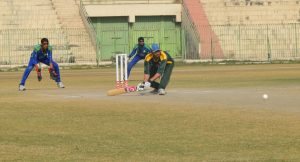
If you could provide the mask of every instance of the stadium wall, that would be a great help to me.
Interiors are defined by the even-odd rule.
[[[85,5],[85,9],[88,15],[91,20],[96,31],[98,45],[100,50],[100,57],[102,61],[113,60],[115,55],[121,53],[130,53],[132,49],[137,42],[138,37],[144,37],[147,44],[158,43],[160,44],[161,48],[169,52],[174,58],[182,58],[181,31],[181,4],[172,4],[174,1],[167,4],[151,4],[147,3],[141,4],[142,3],[124,4],[108,4],[89,4]],[[100,3],[104,1],[99,1]]]
[[[160,43],[161,48],[169,52],[173,57],[178,58],[182,58],[181,43],[181,30],[180,23],[175,23],[175,16],[138,16],[135,23],[128,23],[128,17],[122,16],[124,17],[106,17],[92,18],[92,21],[96,30],[98,41],[101,53],[101,60],[113,60],[115,54],[124,53],[130,53],[132,49],[137,43],[137,39],[141,36],[145,38],[145,43],[150,45],[153,43]]]

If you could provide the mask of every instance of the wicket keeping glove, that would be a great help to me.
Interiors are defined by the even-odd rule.
[[[54,69],[50,68],[49,69],[50,78],[53,80],[57,80],[58,75],[56,73]]]
[[[42,80],[41,69],[38,69],[37,73],[37,77],[39,82]]]

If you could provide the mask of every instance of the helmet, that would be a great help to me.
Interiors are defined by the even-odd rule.
[[[158,44],[154,43],[152,45],[152,52],[155,52],[160,50],[160,48]]]

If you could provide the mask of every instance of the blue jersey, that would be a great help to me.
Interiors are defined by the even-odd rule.
[[[144,46],[142,46],[138,44],[133,48],[133,49],[130,55],[128,56],[130,57],[134,56],[136,54],[142,58],[145,58],[146,55],[151,52],[151,49],[148,45],[144,44]]]
[[[31,63],[36,64],[45,60],[48,59],[51,64],[52,62],[52,46],[49,45],[45,52],[42,49],[41,45],[39,44],[37,45],[36,46],[35,44],[34,49],[31,55],[31,61],[34,61]]]

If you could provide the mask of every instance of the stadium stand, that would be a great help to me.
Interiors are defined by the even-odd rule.
[[[195,29],[199,35],[199,41],[194,46],[195,50],[187,55],[194,53],[195,56],[189,57],[195,59],[222,59],[245,60],[292,59],[299,59],[300,35],[300,0],[182,0],[82,0],[83,5],[128,4],[162,4],[183,3],[184,7],[187,11],[185,17],[189,17],[194,24],[190,27]],[[97,57],[101,55],[96,52],[95,38],[91,38],[91,33],[87,26],[86,20],[82,18],[82,6],[79,0],[0,0],[0,65],[23,65],[27,63],[34,44],[37,44],[42,37],[48,37],[51,43],[54,47],[54,58],[61,63],[96,63]]]
[[[192,5],[188,6],[191,17],[194,17],[194,22],[198,29],[200,34],[202,53],[208,51],[210,54],[205,53],[204,58],[211,55],[211,58],[222,59],[247,60],[260,60],[260,61],[272,59],[281,60],[299,59],[299,40],[300,35],[299,31],[300,11],[300,1],[296,0],[213,0],[196,0],[199,2]],[[207,36],[202,33],[209,33],[211,27],[212,29],[212,34],[208,37],[212,40],[210,41],[211,51],[207,50],[207,41],[203,41]],[[218,50],[218,45],[220,44],[222,51]],[[190,2],[194,0],[187,0],[184,2]],[[217,36],[214,38],[214,33]],[[194,8],[198,5],[197,9]]]
[[[54,48],[54,57],[58,62],[67,63],[95,62],[96,58],[95,50],[86,31],[79,13],[78,1],[72,0],[28,0],[24,1],[16,0],[1,0],[0,3],[1,10],[0,11],[0,42],[1,40],[0,47],[1,47],[0,54],[1,57],[0,62],[1,65],[10,64],[14,64],[18,65],[27,63],[34,44],[37,44],[42,37],[47,37]]]
[[[262,24],[295,23],[300,23],[300,0],[201,0],[201,2],[210,22],[211,25],[244,24]]]

